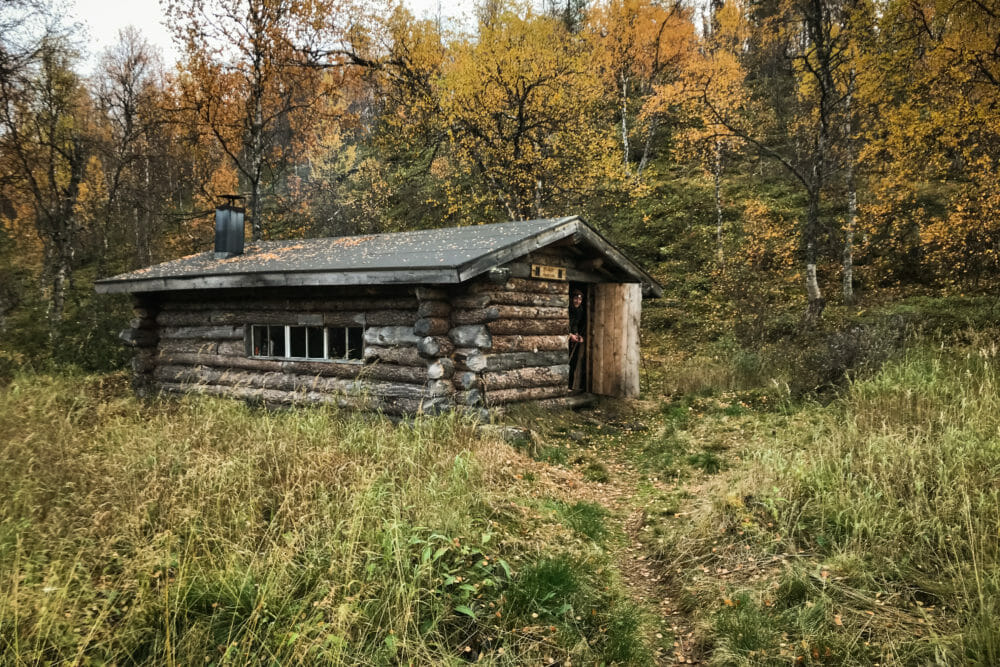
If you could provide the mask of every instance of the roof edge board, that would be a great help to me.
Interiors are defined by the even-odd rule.
[[[553,225],[524,239],[512,243],[485,254],[459,267],[458,272],[459,282],[464,282],[484,273],[494,267],[501,265],[576,233],[581,221],[579,216],[568,216],[555,221]]]
[[[308,286],[337,286],[420,283],[433,284],[452,284],[460,282],[457,272],[451,269],[416,269],[410,270],[376,271],[333,271],[288,273],[284,272],[198,276],[179,278],[153,278],[99,282],[95,283],[95,292],[102,294],[157,292],[162,291],[180,291],[218,288],[227,289],[265,287]]]
[[[654,297],[661,297],[663,293],[662,286],[650,275],[633,262],[596,230],[581,220],[580,232],[584,236],[585,240],[611,259],[623,271],[638,278],[640,282],[648,283],[651,292]]]

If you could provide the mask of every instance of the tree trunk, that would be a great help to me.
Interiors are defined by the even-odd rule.
[[[716,219],[717,225],[716,232],[717,254],[717,259],[720,269],[724,268],[723,223],[723,211],[721,201],[721,181],[722,159],[721,140],[716,136],[714,143],[713,171],[714,183],[714,196],[716,211]]]
[[[857,194],[855,178],[855,160],[853,140],[852,98],[855,72],[851,70],[847,94],[845,98],[846,115],[845,122],[845,141],[847,148],[846,178],[848,191],[847,214],[842,262],[842,289],[844,304],[853,305],[855,300],[853,285],[853,242],[857,216]]]
[[[630,149],[628,133],[627,100],[627,93],[628,83],[627,78],[624,73],[620,75],[621,89],[621,128],[623,151],[623,168],[626,173],[630,173],[630,163],[629,159]]]
[[[653,116],[650,120],[641,158],[636,171],[637,175],[642,173],[648,163],[651,152],[652,145],[655,133],[658,127],[658,120],[656,116]]]
[[[817,272],[817,248],[819,201],[819,194],[813,191],[810,195],[806,223],[804,231],[804,243],[806,271],[806,285],[808,304],[805,320],[807,326],[812,326],[820,320],[825,304],[818,281]]]

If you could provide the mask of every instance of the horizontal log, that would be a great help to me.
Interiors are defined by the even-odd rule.
[[[486,326],[490,333],[494,335],[560,335],[569,333],[569,317],[561,319],[502,319],[490,322]]]
[[[449,338],[456,346],[465,347],[470,347],[489,348],[492,344],[492,338],[488,329],[483,325],[462,325],[452,328],[448,333]]]
[[[228,397],[264,403],[289,405],[298,404],[310,404],[315,405],[330,404],[345,408],[363,409],[375,407],[378,403],[369,397],[354,397],[316,392],[299,392],[263,389],[244,386],[216,385],[196,385],[167,381],[159,381],[156,386],[163,392],[182,394],[188,393]]]
[[[457,309],[452,312],[451,319],[452,323],[456,325],[470,325],[481,324],[498,319],[500,314],[496,307],[490,307],[475,309]]]
[[[568,387],[569,370],[570,368],[568,364],[520,368],[510,370],[484,373],[482,377],[483,385],[488,393],[495,390],[558,385],[564,385]]]
[[[417,317],[422,318],[428,317],[435,318],[448,318],[452,309],[451,304],[445,301],[429,300],[431,301],[421,301],[417,311]]]
[[[304,361],[288,361],[261,359],[214,354],[168,353],[160,357],[162,363],[171,364],[204,365],[219,368],[228,368],[292,374],[327,376],[349,379],[359,378],[364,379],[422,383],[428,379],[427,369],[414,366],[399,366],[387,364],[366,364],[329,361],[308,362]]]
[[[526,278],[509,278],[502,286],[486,280],[478,281],[468,284],[467,293],[471,294],[501,292],[526,292],[550,294],[568,293],[568,284],[560,281],[551,281]]]
[[[505,335],[492,336],[492,351],[497,353],[514,352],[530,352],[563,350],[568,349],[569,341],[568,335],[540,336]]]
[[[240,326],[162,326],[160,330],[160,339],[189,339],[228,340],[244,338],[244,327]]]
[[[241,386],[288,391],[315,391],[325,393],[357,393],[356,380],[330,377],[293,375],[277,371],[248,371],[240,369],[217,368],[203,365],[160,365],[152,372],[155,378],[162,381],[189,384]]]
[[[448,318],[426,317],[417,320],[413,327],[413,333],[417,336],[421,337],[443,335],[448,333],[451,328],[451,324]]]
[[[484,355],[484,370],[492,372],[510,370],[520,368],[563,365],[568,363],[569,355],[568,350],[563,350],[532,352],[519,352]]]
[[[192,339],[170,339],[159,342],[158,351],[161,356],[165,356],[178,353],[197,354],[220,354],[219,348],[220,342],[216,341]],[[233,343],[242,346],[242,341],[222,341],[226,343]],[[242,354],[242,348],[238,354]]]
[[[337,311],[325,313],[311,313],[294,311],[260,310],[211,311],[162,311],[157,317],[157,323],[166,326],[196,326],[257,324],[263,325],[322,326],[363,326],[367,324],[382,326],[412,324],[415,318],[413,311],[401,310],[351,311]]]
[[[395,326],[373,327],[367,327],[364,333],[364,342],[368,345],[393,346],[408,345],[417,345],[421,337],[415,334],[412,327],[404,326]]]
[[[260,371],[265,372],[281,372],[281,361],[249,358],[245,357],[222,355],[211,353],[172,352],[161,350],[158,361],[165,365],[202,365],[225,369],[229,368]]]
[[[158,348],[160,356],[175,353],[213,354],[239,356],[245,356],[245,342],[241,340],[231,340],[217,341],[194,339],[171,339],[160,341]]]
[[[415,296],[372,297],[367,299],[357,298],[331,299],[262,298],[256,296],[212,298],[197,301],[181,300],[162,303],[162,310],[169,311],[251,310],[258,310],[296,312],[307,312],[354,311],[360,312],[376,310],[415,310],[420,304]]]
[[[322,324],[326,326],[343,327],[359,327],[371,322],[367,318],[366,313],[358,311],[335,311],[322,314]],[[386,311],[393,313],[406,311]],[[250,322],[255,324],[258,322]]]
[[[427,366],[426,372],[429,379],[444,379],[451,378],[455,367],[454,361],[448,358],[443,358],[435,361]]]
[[[429,380],[421,386],[407,383],[372,382],[368,383],[368,389],[372,394],[381,398],[428,398],[450,396],[454,394],[454,389],[450,381],[442,380]]]
[[[436,414],[453,409],[452,397],[397,398],[383,401],[371,396],[350,396],[298,391],[293,392],[237,386],[217,385],[190,385],[166,382],[158,382],[156,386],[161,392],[183,394],[189,393],[220,396],[274,405],[336,405],[342,408],[375,411],[390,415]]]
[[[411,310],[374,310],[362,314],[362,318],[361,322],[365,323],[369,326],[401,326],[412,327],[417,318],[416,313]]]
[[[376,361],[384,363],[395,364],[405,366],[413,366],[426,367],[426,360],[420,356],[418,350],[414,347],[397,347],[375,346],[370,345],[365,347],[364,352],[364,358],[366,362],[371,363]]]
[[[491,293],[478,293],[476,294],[462,294],[452,297],[451,304],[453,308],[478,309],[488,306],[491,302]]]
[[[240,340],[229,340],[225,341],[219,341],[217,344],[217,353],[221,355],[233,355],[240,356],[246,354],[246,341]]]
[[[456,370],[478,372],[486,369],[487,363],[487,356],[481,352],[478,348],[457,348],[452,356],[456,364]]]
[[[499,305],[512,305],[546,307],[557,307],[569,309],[568,287],[559,293],[539,293],[516,291],[499,291],[489,293],[491,303]]]
[[[449,357],[452,353],[454,349],[454,345],[449,338],[438,336],[428,336],[420,339],[417,345],[418,353],[423,357],[431,359],[442,357]]]
[[[240,386],[287,391],[299,391],[329,393],[341,393],[347,395],[371,395],[383,399],[407,398],[416,399],[448,396],[454,393],[454,388],[449,381],[433,380],[419,384],[388,381],[367,381],[363,379],[349,379],[311,375],[292,375],[280,372],[250,372],[239,370],[226,370],[203,366],[162,365],[157,367],[152,374],[159,381],[189,384]]]
[[[164,326],[197,326],[257,324],[322,326],[324,322],[322,313],[306,313],[290,311],[240,310],[227,309],[214,311],[163,311],[157,317],[157,322]]]
[[[570,391],[567,385],[554,386],[521,388],[490,391],[485,392],[486,404],[490,406],[552,398],[567,395]]]
[[[569,281],[591,283],[599,283],[608,281],[610,274],[606,272],[600,273],[589,271],[585,271],[572,267],[566,269],[566,280]],[[514,262],[507,265],[510,271],[511,279],[532,279],[531,274],[531,265],[527,263]],[[568,285],[564,281],[563,286]]]
[[[439,301],[447,301],[449,296],[447,290],[443,288],[423,286],[417,286],[415,289],[416,298],[422,301],[434,300]]]
[[[563,307],[508,305],[493,305],[488,310],[497,313],[496,319],[568,319],[568,307]]]

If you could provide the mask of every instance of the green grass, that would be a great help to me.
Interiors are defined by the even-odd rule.
[[[561,520],[576,533],[596,542],[602,542],[607,536],[608,530],[604,522],[608,512],[604,507],[596,503],[583,501],[579,501],[572,504],[557,502],[555,506]]]
[[[745,462],[738,470],[715,470],[708,448],[689,462],[720,476],[695,522],[661,524],[650,531],[651,547],[671,571],[686,572],[684,590],[693,600],[692,613],[705,619],[704,639],[712,664],[869,664],[876,661],[888,664],[998,664],[1000,656],[1000,500],[1000,356],[989,336],[970,336],[971,344],[946,348],[924,342],[868,379],[856,381],[832,404],[804,403],[780,416],[723,410],[721,420],[741,420],[740,433],[746,433]],[[693,439],[720,427],[707,421],[690,424]],[[704,576],[693,564],[710,566]],[[742,576],[743,567],[759,576]]]
[[[484,439],[471,422],[457,416],[419,419],[400,427],[382,419],[315,409],[269,412],[230,401],[197,397],[142,403],[132,396],[124,376],[18,376],[0,392],[0,595],[0,654],[10,663],[227,664],[457,664],[469,658],[495,664],[540,663],[545,656],[577,662],[643,661],[637,622],[621,624],[622,584],[608,581],[607,559],[582,545],[550,543],[545,532],[510,508],[511,475],[503,470],[515,452],[499,440]],[[593,507],[566,508],[578,531],[598,537],[602,521]],[[522,632],[540,608],[557,631]],[[567,602],[575,611],[565,618],[558,613]]]

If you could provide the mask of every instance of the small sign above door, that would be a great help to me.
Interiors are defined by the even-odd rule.
[[[566,280],[566,268],[560,267],[531,264],[531,276],[534,278],[538,278],[556,280]]]

